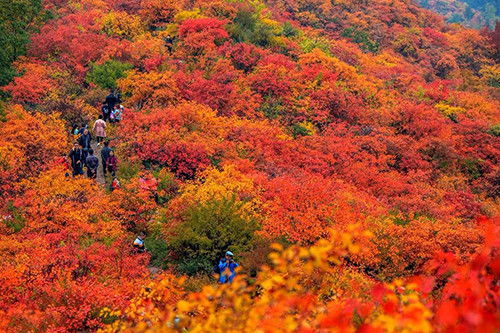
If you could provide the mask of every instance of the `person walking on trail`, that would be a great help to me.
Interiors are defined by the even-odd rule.
[[[143,253],[146,251],[145,244],[145,240],[146,236],[145,232],[141,232],[134,241],[133,244],[134,249],[139,253]]]
[[[84,155],[83,159],[85,162],[88,155],[89,150],[91,149],[91,145],[92,137],[88,129],[86,127],[83,131],[82,135],[79,137],[78,141],[83,150]]]
[[[231,251],[227,251],[224,258],[223,258],[219,261],[218,270],[220,275],[219,278],[219,283],[221,284],[228,283],[232,283],[233,280],[236,274],[235,270],[239,265],[233,259],[234,255]]]
[[[104,144],[104,146],[101,151],[101,159],[103,166],[103,173],[104,177],[106,177],[107,169],[107,160],[109,157],[109,155],[112,150],[109,146],[109,141],[105,141]]]
[[[86,124],[81,124],[83,125],[79,128],[78,135],[82,135],[84,133],[85,129],[88,129],[88,125]]]
[[[104,102],[102,105],[101,110],[103,118],[104,121],[108,122],[110,119],[111,109],[109,109],[108,105]]]
[[[109,156],[106,162],[106,164],[108,168],[109,173],[114,177],[116,173],[117,169],[118,160],[115,155],[113,150],[112,149],[109,153]]]
[[[118,106],[119,105],[115,106],[112,112],[111,117],[112,121],[118,123],[122,120],[122,116],[124,107],[122,105]]]
[[[117,177],[114,177],[112,182],[110,186],[110,190],[113,191],[121,187],[121,185]]]
[[[94,153],[93,149],[89,149],[89,154],[86,159],[87,172],[87,176],[90,178],[95,179],[97,176],[97,171],[99,163],[99,162],[98,158],[94,155]]]
[[[110,110],[114,110],[115,105],[118,103],[118,99],[116,95],[114,94],[113,90],[111,90],[109,95],[106,97],[105,102]]]
[[[94,132],[97,139],[97,145],[99,146],[104,140],[106,136],[106,130],[105,132],[106,127],[106,123],[103,119],[103,115],[99,115],[99,119],[95,121],[93,128],[93,132]]]
[[[84,160],[84,154],[82,149],[78,142],[75,142],[75,143],[69,154],[69,157],[71,161],[71,166],[73,170],[73,176],[82,175],[83,175],[83,165],[85,161]]]

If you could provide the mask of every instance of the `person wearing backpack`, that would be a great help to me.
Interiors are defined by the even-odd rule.
[[[95,179],[97,176],[97,171],[99,163],[98,157],[94,156],[94,152],[91,148],[89,151],[89,155],[86,159],[87,173],[87,177]]]
[[[224,258],[220,259],[218,266],[219,281],[217,281],[221,284],[228,283],[232,283],[236,274],[235,270],[239,265],[234,260],[234,255],[231,251],[227,251]]]

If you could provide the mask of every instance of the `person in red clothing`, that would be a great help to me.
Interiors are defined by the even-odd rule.
[[[118,161],[114,153],[115,152],[111,150],[109,153],[109,156],[106,162],[106,167],[107,165],[108,170],[111,174],[114,177],[116,173]]]
[[[121,187],[121,185],[117,177],[114,177],[113,181],[112,182],[110,187],[111,191],[113,191]]]

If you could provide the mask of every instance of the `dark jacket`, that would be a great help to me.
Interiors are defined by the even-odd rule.
[[[103,162],[103,163],[107,163],[106,162],[109,157],[110,153],[113,150],[109,147],[107,147],[105,146],[101,151],[101,158]]]
[[[86,164],[89,169],[95,170],[98,168],[99,162],[98,158],[94,155],[89,155],[86,159]]]
[[[80,162],[79,166],[83,166],[84,161],[83,158],[84,157],[83,152],[81,149],[71,149],[69,156],[71,160],[71,166],[74,168],[78,166],[78,164],[76,163]]]
[[[117,103],[118,103],[118,99],[115,95],[111,93],[111,94],[107,96],[105,102],[111,110],[112,110]]]
[[[111,111],[107,105],[103,105],[101,108],[102,113],[105,118],[108,117],[111,112]]]
[[[78,140],[79,144],[85,149],[85,148],[87,149],[91,148],[91,144],[92,138],[90,132],[87,135],[83,134],[82,134]]]

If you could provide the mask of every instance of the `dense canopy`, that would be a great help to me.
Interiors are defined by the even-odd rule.
[[[499,277],[500,113],[500,72],[498,34],[488,30],[472,30],[456,24],[410,0],[54,0],[34,1],[14,0],[12,5],[26,13],[23,17],[0,4],[0,98],[0,332],[128,331],[341,332],[494,332],[500,321]],[[110,188],[110,179],[97,180],[71,176],[66,159],[75,139],[69,129],[95,122],[110,88],[120,93],[124,111],[122,121],[106,126],[107,137],[119,161],[116,174],[122,186]],[[213,265],[230,249],[240,265],[233,284],[217,285]],[[139,232],[145,232],[145,253],[134,251],[132,243]]]

